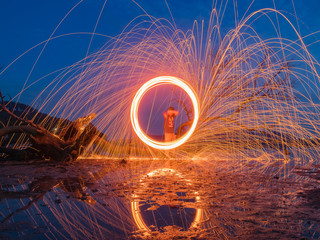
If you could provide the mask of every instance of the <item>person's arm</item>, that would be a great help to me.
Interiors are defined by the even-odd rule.
[[[175,110],[168,110],[167,114],[171,115],[169,116],[173,115],[177,116],[179,113],[179,111]]]
[[[163,113],[163,116],[166,120],[167,116],[167,112],[165,110]]]

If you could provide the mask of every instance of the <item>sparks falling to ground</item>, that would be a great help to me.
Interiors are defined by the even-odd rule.
[[[300,31],[283,12],[268,8],[246,13],[229,32],[222,28],[222,14],[218,8],[213,8],[208,23],[195,22],[192,29],[185,31],[177,29],[174,22],[145,15],[133,20],[120,35],[111,38],[101,49],[68,67],[58,70],[31,83],[27,80],[20,94],[13,101],[28,93],[28,89],[51,78],[34,99],[34,107],[40,110],[31,118],[39,127],[38,131],[46,129],[59,139],[65,131],[66,122],[81,119],[82,132],[92,121],[95,137],[87,141],[76,162],[68,163],[44,162],[33,164],[6,163],[2,166],[1,195],[2,236],[12,238],[34,235],[38,238],[61,239],[103,239],[109,238],[155,239],[194,238],[198,239],[219,238],[251,238],[257,235],[262,238],[320,237],[320,220],[317,214],[319,192],[317,186],[319,175],[319,63],[309,52],[305,41],[310,36],[300,36]],[[159,137],[163,132],[162,112],[172,105],[182,113],[175,119],[177,140],[168,143]],[[27,133],[17,137],[1,138],[1,147],[23,149],[33,144]],[[268,38],[253,27],[259,20],[272,27],[277,34]],[[295,36],[291,39],[282,37],[279,23],[286,25]],[[14,224],[21,223],[25,217],[32,220],[29,228],[13,229]],[[43,52],[50,40],[39,44]],[[14,62],[0,72],[3,74],[14,66]],[[48,114],[46,118],[37,117],[41,111]],[[52,37],[51,42],[65,36]],[[18,122],[14,125],[26,125]]]

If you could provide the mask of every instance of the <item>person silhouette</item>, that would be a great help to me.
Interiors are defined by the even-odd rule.
[[[163,112],[164,122],[164,128],[165,138],[165,142],[169,142],[175,140],[176,138],[176,136],[174,132],[174,121],[175,117],[179,114],[179,111],[175,110],[174,107],[169,107],[167,111]]]

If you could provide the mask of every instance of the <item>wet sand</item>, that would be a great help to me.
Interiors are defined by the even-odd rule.
[[[213,161],[201,162],[186,160],[103,160],[83,159],[74,163],[64,164],[56,164],[48,162],[18,163],[1,163],[0,172],[0,216],[0,239],[208,239],[320,239],[320,171],[317,165],[310,167],[286,169],[290,174],[284,175],[277,170],[282,163],[276,163],[262,170],[254,164],[235,165],[233,161]]]

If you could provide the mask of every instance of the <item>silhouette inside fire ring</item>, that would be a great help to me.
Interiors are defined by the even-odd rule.
[[[167,111],[163,112],[164,121],[164,125],[165,141],[166,142],[174,141],[176,139],[176,135],[174,131],[174,120],[179,113],[180,112],[176,110],[172,107],[169,107]]]

